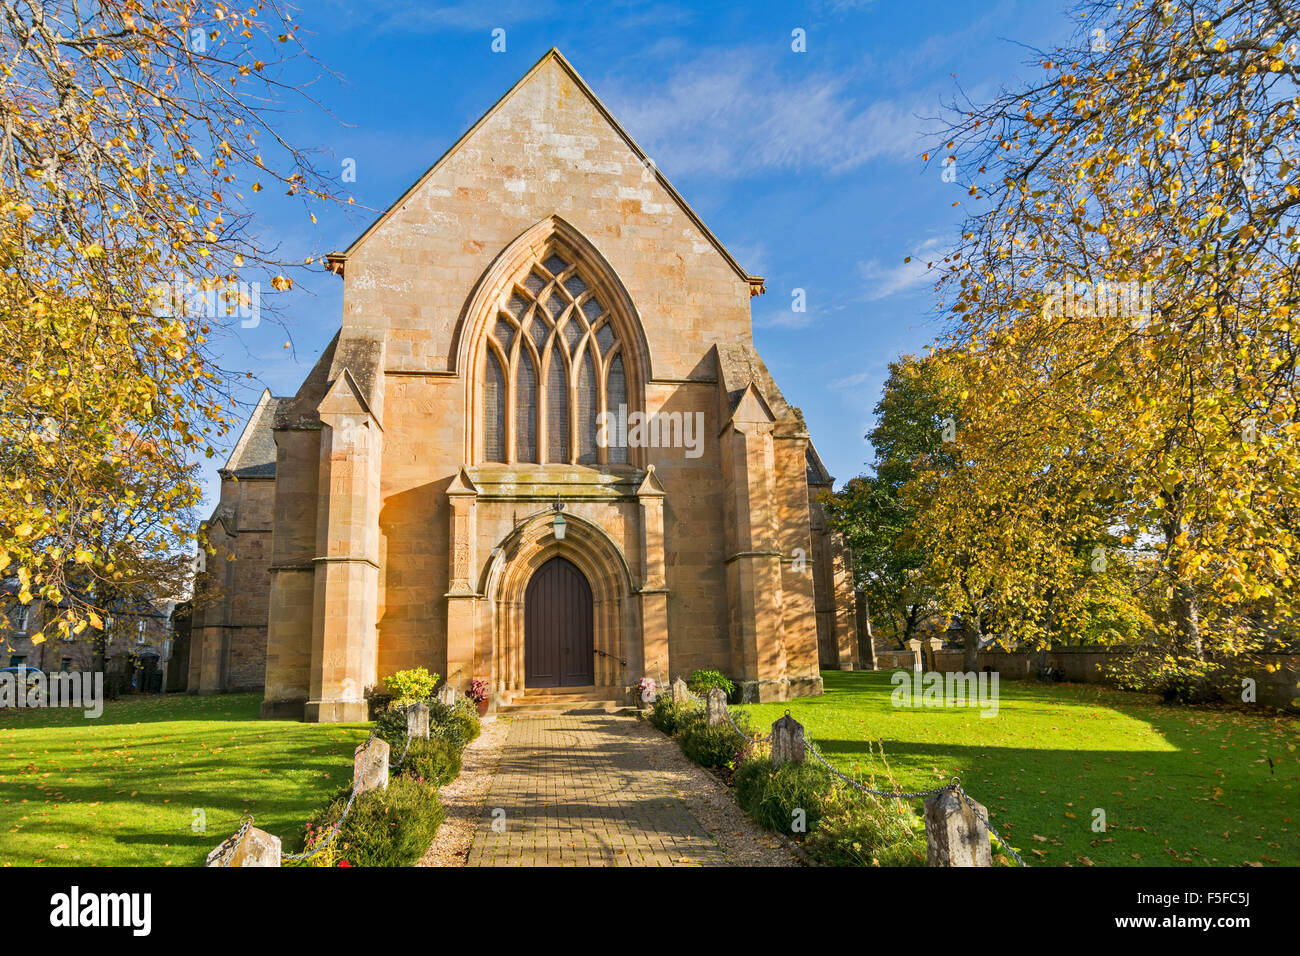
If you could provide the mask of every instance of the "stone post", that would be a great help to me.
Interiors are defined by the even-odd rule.
[[[240,842],[236,845],[237,833],[228,838],[206,856],[205,867],[218,867],[223,865],[221,861],[229,854],[229,862],[224,865],[231,867],[281,867],[281,839],[260,829],[251,826]]]
[[[985,823],[988,811],[976,802],[973,808],[959,789],[949,789],[928,799],[923,807],[927,845],[927,865],[933,867],[988,867],[992,865],[989,832]]]
[[[436,698],[439,702],[448,707],[454,707],[459,699],[460,694],[456,687],[448,683],[444,683],[443,687],[439,689]]]
[[[680,676],[671,683],[673,703],[684,703],[689,700],[687,684]]]
[[[922,672],[923,668],[921,648],[923,643],[918,639],[913,638],[908,641],[907,645],[913,657],[912,669],[917,672]]]
[[[709,692],[706,699],[706,723],[710,726],[721,724],[726,720],[726,693],[720,687],[714,687]]]
[[[408,732],[412,737],[428,739],[430,735],[429,724],[429,708],[427,702],[419,701],[408,706],[406,713]]]
[[[372,789],[386,789],[388,784],[389,770],[390,745],[381,738],[375,737],[368,742],[359,745],[354,753],[354,786],[358,795]]]
[[[789,762],[799,764],[803,763],[805,758],[804,727],[787,713],[772,724],[771,731],[772,766],[777,767]]]

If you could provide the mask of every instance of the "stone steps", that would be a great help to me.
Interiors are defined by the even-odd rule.
[[[525,696],[515,698],[510,704],[499,706],[495,712],[504,716],[526,716],[532,714],[558,714],[574,711],[591,711],[595,710],[611,713],[624,709],[624,705],[612,699],[594,699],[573,694]]]

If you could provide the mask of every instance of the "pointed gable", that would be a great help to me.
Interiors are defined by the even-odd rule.
[[[343,338],[386,342],[386,371],[417,374],[458,374],[457,343],[474,290],[503,251],[539,222],[555,219],[568,223],[608,265],[641,315],[656,377],[701,380],[709,376],[698,360],[714,342],[751,339],[749,297],[762,280],[748,275],[558,52],[550,51],[448,151],[343,252],[332,256],[333,269],[344,274]]]
[[[522,91],[538,84],[549,83],[554,91],[555,102],[560,105],[574,93],[586,99],[625,144],[645,172],[647,179],[653,178],[741,278],[750,284],[752,295],[765,291],[762,277],[748,274],[671,184],[651,159],[614,117],[558,49],[552,48],[414,183],[342,252],[331,253],[327,258],[332,271],[343,274],[349,257],[356,253],[370,237],[409,202],[416,198],[423,187],[462,150],[472,150],[476,135]]]

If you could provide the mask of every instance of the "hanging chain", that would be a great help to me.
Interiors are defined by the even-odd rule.
[[[230,862],[239,846],[253,825],[253,816],[245,813],[241,819],[241,826],[232,839],[228,850],[223,854],[218,863],[218,867],[228,867]]]
[[[320,854],[336,837],[348,816],[358,795],[355,782],[341,815],[324,838],[320,840],[312,850],[299,854],[283,854],[281,860],[294,862],[309,860]],[[413,736],[408,718],[406,742],[401,756],[396,762],[388,764],[390,769],[397,769],[403,764],[408,754]],[[378,735],[377,727],[367,739],[363,747],[368,747]],[[252,825],[250,816],[248,825]]]

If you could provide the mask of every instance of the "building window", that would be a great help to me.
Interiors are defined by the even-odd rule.
[[[137,628],[137,643],[142,644],[146,643],[146,620],[142,618],[138,621]]]
[[[26,605],[22,605],[17,608],[17,612],[15,620],[17,632],[25,634],[27,632],[30,619],[30,606]]]
[[[596,419],[603,408],[617,414],[619,405],[627,403],[626,370],[613,320],[570,258],[553,253],[531,266],[503,297],[503,303],[489,329],[483,376],[483,459],[489,462],[575,464],[627,463],[627,448],[598,448]]]
[[[72,657],[62,657],[60,669],[62,673],[70,673],[72,666]]]
[[[25,664],[26,656],[19,654],[10,655],[9,666],[12,667],[20,667]]]
[[[487,357],[487,369],[484,381],[484,409],[485,457],[490,461],[503,461],[505,453],[505,376],[497,355],[490,352]]]

